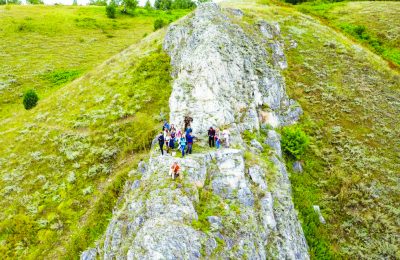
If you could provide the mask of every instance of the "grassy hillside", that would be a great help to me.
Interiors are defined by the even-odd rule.
[[[143,9],[137,9],[134,16],[117,14],[117,19],[108,19],[105,14],[105,7],[89,6],[20,6],[0,6],[0,122],[5,119],[17,115],[23,110],[22,101],[22,94],[28,89],[35,88],[41,98],[45,98],[57,89],[88,71],[108,58],[140,40],[147,34],[152,32],[155,19],[161,17],[166,21],[175,20],[189,11],[183,10],[175,10],[171,12],[155,11],[149,12]]]
[[[45,85],[46,80],[39,80],[45,86],[37,85],[42,97],[37,107],[28,111],[20,109],[17,115],[3,121],[0,127],[0,189],[2,210],[0,214],[0,253],[3,257],[36,259],[41,258],[77,258],[81,250],[85,249],[103,232],[116,200],[130,171],[142,156],[140,152],[146,150],[159,127],[159,119],[168,113],[168,98],[171,92],[169,57],[161,51],[161,44],[165,30],[160,30],[108,60],[85,75],[69,84],[47,91],[51,84]],[[52,68],[61,67],[71,69],[80,69],[81,73],[104,57],[101,50],[105,50],[110,46],[115,51],[123,45],[113,38],[107,38],[114,42],[115,46],[107,44],[106,35],[101,44],[92,49],[85,39],[81,46],[58,45],[54,42],[50,44],[60,52],[47,52],[46,62],[36,61],[35,55],[16,55],[15,60],[26,60],[28,64],[37,62],[42,66],[54,61]],[[13,63],[15,59],[9,59],[15,66],[15,75],[33,84],[42,77],[42,73],[19,70],[25,63]],[[27,39],[26,43],[32,51],[37,48],[34,41],[46,43],[47,36],[35,31],[32,36],[32,43]],[[89,28],[86,34],[78,28],[76,32],[80,32],[80,36],[88,40],[102,34]],[[73,51],[79,58],[69,54],[63,59],[56,58],[65,48]],[[10,33],[7,29],[8,35],[6,39],[17,38],[19,32]],[[81,66],[79,62],[84,57],[90,57],[91,61]],[[65,39],[72,37],[72,41],[78,40],[65,29]],[[84,8],[82,12],[97,12],[96,8]],[[137,18],[123,18],[128,24]],[[15,92],[19,92],[25,85],[16,86]],[[37,19],[41,26],[45,27],[45,21]],[[38,7],[58,10],[59,7]],[[74,17],[65,17],[74,23]],[[84,45],[89,48],[88,52],[83,51]],[[128,35],[130,29],[121,30]],[[150,25],[143,30],[151,31]],[[108,32],[117,35],[117,30]],[[81,10],[72,8],[73,13]],[[127,36],[124,45],[130,41]],[[53,30],[50,22],[48,30]],[[69,8],[65,7],[65,12],[69,12]],[[110,24],[122,22],[118,20]]]
[[[364,2],[359,2],[323,3],[307,3],[297,6],[299,10],[305,13],[309,13],[322,19],[330,25],[344,32],[348,35],[360,42],[392,63],[392,67],[396,65],[400,69],[400,21],[399,17],[400,9],[400,2]]]
[[[356,259],[363,258],[399,258],[400,230],[399,146],[400,126],[400,74],[389,67],[381,58],[315,19],[297,12],[293,7],[234,3],[225,5],[242,8],[247,15],[237,22],[247,30],[256,31],[255,22],[260,19],[279,23],[284,38],[289,66],[285,73],[289,95],[298,100],[304,110],[305,114],[299,125],[312,139],[312,144],[303,159],[304,174],[291,174],[295,203],[300,215],[312,258],[317,259],[340,258]],[[320,224],[317,216],[312,209],[312,205],[320,205],[323,214],[327,221],[327,225]],[[289,158],[288,169],[292,163]]]

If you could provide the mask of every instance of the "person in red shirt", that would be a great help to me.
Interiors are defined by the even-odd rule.
[[[180,172],[180,167],[177,162],[175,162],[171,165],[170,170],[170,172],[169,172],[172,178],[173,179],[174,179],[179,176],[180,178],[179,170]]]

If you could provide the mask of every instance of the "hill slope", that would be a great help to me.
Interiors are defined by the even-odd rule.
[[[36,258],[73,257],[101,234],[132,164],[140,158],[137,153],[147,148],[158,126],[160,113],[168,112],[168,102],[164,97],[170,94],[170,73],[169,58],[161,52],[160,46],[164,31],[159,31],[108,60],[91,72],[54,92],[40,102],[34,109],[20,113],[18,117],[0,126],[0,184],[3,210],[0,214],[0,237],[2,241],[0,248],[1,255],[11,257]]]
[[[153,32],[154,19],[161,18],[167,21],[173,21],[186,14],[189,10],[174,10],[170,12],[154,10],[149,12],[143,9],[137,9],[134,16],[117,14],[117,19],[108,19],[105,14],[105,7],[91,6],[55,6],[31,5],[25,6],[17,5],[5,6],[0,4],[0,117],[1,121],[16,115],[23,111],[22,100],[22,95],[26,90],[34,88],[42,99],[46,98],[50,94],[67,83],[91,70],[105,60],[118,53],[132,44],[136,43],[146,35]]]
[[[166,31],[160,31],[150,36],[73,82],[47,93],[35,109],[19,112],[9,120],[3,120],[0,126],[0,188],[3,209],[0,215],[0,255],[14,258],[75,258],[104,232],[113,206],[120,195],[126,179],[133,185],[139,177],[132,169],[139,159],[148,157],[147,153],[142,154],[158,129],[158,121],[169,113],[168,98],[171,94],[170,59],[160,48]],[[293,158],[286,157],[287,167],[293,190],[293,200],[299,215],[312,258],[368,258],[399,258],[400,231],[399,214],[399,125],[400,75],[379,57],[313,18],[298,12],[291,7],[236,2],[222,4],[226,7],[240,8],[244,14],[237,10],[224,11],[248,37],[259,36],[260,20],[265,20],[272,26],[278,22],[288,66],[284,72],[288,95],[298,100],[305,113],[298,125],[312,137],[311,147],[302,159],[304,173],[291,173]],[[222,255],[232,242],[225,236],[210,237],[210,229],[219,228],[219,222],[210,223],[208,216],[221,214],[235,224],[227,227],[232,234],[250,227],[236,221],[243,210],[233,192],[231,204],[212,195],[213,183],[217,186],[223,184],[217,153],[211,152],[218,159],[208,162],[207,168],[217,173],[214,177],[206,176],[198,201],[192,202],[199,219],[183,223],[208,236],[208,249],[213,248],[212,256]],[[269,133],[264,131],[245,132],[235,140],[251,152],[224,154],[238,162],[244,158],[246,170],[259,163],[271,174],[248,176],[246,171],[235,172],[241,177],[245,198],[252,198],[244,187],[249,187],[256,200],[266,195],[263,206],[255,203],[255,213],[272,208],[279,211],[279,205],[271,202],[259,185],[275,183],[278,179],[270,178],[276,172],[267,158],[275,151],[264,144],[260,146],[265,150],[258,155],[251,143],[253,139],[264,141]],[[158,177],[164,182],[165,168],[148,176],[149,185],[139,197],[158,198],[150,189],[158,189]],[[267,40],[261,44],[270,55],[268,63],[285,67],[286,62],[279,53],[272,51],[275,42]],[[199,188],[188,184],[184,183],[164,183],[171,189],[181,190],[183,184],[185,198],[192,199],[191,192]],[[251,244],[241,243],[230,252],[237,257],[240,252],[253,253]],[[312,205],[319,205],[327,223],[322,225],[313,209]],[[159,202],[173,204],[179,196],[172,196]],[[273,222],[265,218],[269,214],[260,214],[267,227]],[[207,148],[195,147],[203,155],[210,152]],[[200,247],[195,242],[197,253],[208,254]],[[276,247],[266,247],[267,253],[276,252]],[[247,232],[258,239],[260,234],[251,231]],[[221,53],[226,49],[224,43],[219,46]],[[129,194],[137,197],[138,189]],[[117,206],[125,205],[123,199]],[[123,214],[116,217],[124,220]],[[164,166],[171,162],[162,161]],[[223,59],[229,62],[229,55]],[[244,119],[239,115],[235,120]]]
[[[99,240],[96,247],[85,252],[82,259],[93,259],[97,256],[106,259],[250,259],[309,259],[307,245],[292,202],[290,184],[282,158],[278,136],[274,128],[296,122],[301,112],[295,101],[287,97],[279,63],[275,63],[278,51],[272,55],[267,51],[272,49],[263,42],[268,37],[275,44],[279,44],[280,38],[279,29],[266,23],[254,26],[261,34],[257,37],[248,36],[233,20],[240,19],[240,14],[221,9],[214,3],[204,3],[197,8],[193,14],[170,26],[162,46],[170,56],[173,70],[173,88],[170,98],[170,121],[179,129],[184,129],[184,119],[188,116],[193,119],[191,125],[196,141],[203,148],[195,147],[193,153],[179,159],[169,154],[161,155],[158,145],[154,145],[146,166],[142,163],[136,174],[141,179],[127,183],[125,191],[103,238]],[[217,149],[207,145],[207,130],[211,125],[230,132],[229,143],[224,138],[224,147]],[[182,180],[172,181],[167,171],[175,160],[180,165]],[[259,120],[258,113],[266,114],[265,120]],[[267,124],[274,125],[268,129]]]
[[[332,26],[341,30],[351,37],[362,43],[392,63],[392,67],[400,67],[400,20],[398,16],[400,12],[400,6],[399,2],[362,1],[360,2],[350,2],[315,4],[306,3],[302,5],[298,6],[298,10],[306,13],[310,13],[322,19]]]
[[[312,256],[319,258],[337,256],[352,258],[369,257],[399,257],[399,191],[399,151],[400,77],[398,72],[390,69],[387,63],[378,56],[351,41],[343,35],[312,18],[295,11],[293,8],[261,5],[232,3],[226,5],[242,8],[246,14],[244,25],[250,24],[262,19],[279,23],[285,40],[288,68],[285,73],[289,96],[299,101],[306,115],[299,125],[314,138],[311,148],[303,160],[304,174],[291,174],[295,203],[303,220],[303,226]],[[328,224],[322,226],[312,208],[314,204],[320,205]]]

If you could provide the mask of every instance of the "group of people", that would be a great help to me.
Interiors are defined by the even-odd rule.
[[[222,131],[222,134],[219,129],[219,128],[214,129],[213,127],[210,127],[208,131],[208,135],[209,139],[208,138],[209,146],[211,147],[215,147],[215,145],[217,149],[219,149],[222,143],[222,139],[223,139],[225,143],[225,147],[227,147],[228,148],[230,144],[230,135],[229,130],[225,129],[227,130]]]
[[[193,142],[195,138],[192,134],[192,129],[189,125],[184,131],[179,130],[177,131],[173,124],[169,125],[170,124],[165,120],[162,130],[158,136],[158,140],[162,156],[164,153],[164,145],[166,145],[167,152],[174,150],[177,144],[180,151],[183,158],[185,154],[191,154],[192,152]]]
[[[185,123],[185,129],[181,131],[180,129],[177,130],[173,124],[170,125],[165,119],[161,130],[158,137],[158,141],[162,156],[164,153],[164,146],[165,144],[167,153],[174,150],[177,147],[180,151],[183,158],[187,154],[191,154],[194,140],[196,137],[192,135],[192,129],[189,124]],[[215,147],[218,149],[220,148],[223,140],[226,148],[228,148],[230,144],[230,135],[229,130],[225,130],[220,132],[219,128],[214,129],[212,126],[208,130],[208,142],[210,147]],[[174,179],[179,176],[180,167],[176,160],[170,167],[169,175]]]
[[[158,141],[162,156],[164,153],[164,146],[165,144],[167,153],[174,150],[176,146],[181,153],[183,158],[187,154],[191,154],[192,152],[194,139],[197,138],[191,133],[193,132],[191,126],[187,125],[184,130],[176,129],[172,123],[171,125],[165,120],[163,125],[162,130],[159,134]],[[213,127],[210,127],[208,131],[208,138],[209,146],[212,147],[220,148],[223,140],[226,148],[230,146],[230,134],[228,130],[220,132],[219,128],[214,129]]]

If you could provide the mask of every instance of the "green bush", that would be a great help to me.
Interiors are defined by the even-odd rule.
[[[40,4],[44,4],[45,3],[41,0],[27,0],[27,3],[34,5]]]
[[[382,42],[378,38],[374,36],[369,34],[366,27],[363,25],[342,24],[341,24],[339,27],[345,32],[358,39],[370,45],[376,52],[380,54],[384,52],[384,48],[382,46]]]
[[[165,21],[162,19],[156,19],[154,22],[154,31],[155,31],[165,26]]]
[[[309,143],[309,139],[307,135],[299,128],[295,126],[291,126],[293,127],[286,127],[282,129],[282,138],[281,143],[283,151],[290,156],[292,156],[297,159],[301,159],[300,158],[304,153]]]
[[[108,18],[114,19],[116,16],[116,8],[114,4],[110,4],[106,6],[106,14]]]
[[[65,83],[67,83],[73,80],[78,77],[81,73],[81,71],[79,70],[56,70],[58,71],[53,71],[49,73],[42,76],[42,78],[47,80],[52,83],[53,86],[56,86],[61,85]]]
[[[152,6],[149,0],[147,0],[145,4],[145,8],[147,11],[151,11],[152,10]]]
[[[89,5],[102,6],[107,6],[107,1],[103,0],[90,0]]]
[[[37,94],[36,93],[32,88],[31,90],[29,90],[25,93],[23,98],[23,102],[25,109],[29,110],[30,109],[36,106],[39,99]]]

